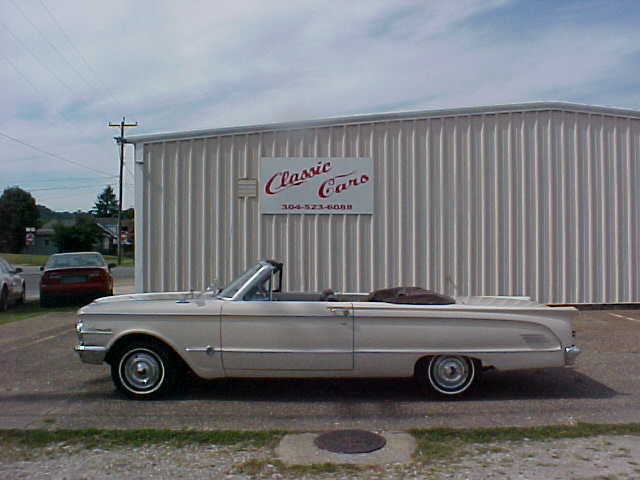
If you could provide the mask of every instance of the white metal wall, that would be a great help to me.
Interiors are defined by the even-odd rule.
[[[329,287],[343,291],[366,291],[385,286],[416,285],[456,295],[527,295],[547,303],[611,303],[640,301],[640,120],[599,114],[549,110],[470,115],[326,126],[301,130],[228,134],[203,138],[140,143],[135,147],[138,164],[137,239],[141,244],[141,286],[145,291],[201,289],[215,280],[224,284],[259,258],[273,258],[285,262],[285,288],[293,290],[319,290]],[[258,197],[238,196],[238,178],[259,178],[259,159],[264,156],[372,157],[375,176],[375,215],[259,215]]]

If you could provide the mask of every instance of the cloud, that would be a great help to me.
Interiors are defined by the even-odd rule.
[[[109,121],[119,121],[123,115],[142,124],[130,133],[208,128],[391,110],[406,110],[554,99],[639,108],[640,89],[626,79],[639,75],[638,8],[630,4],[623,15],[607,15],[607,2],[593,2],[585,9],[580,2],[565,2],[561,5],[500,0],[420,1],[319,1],[151,2],[86,2],[42,0],[64,31],[50,17],[40,0],[26,0],[18,4],[24,15],[9,1],[0,5],[0,63],[0,81],[5,88],[0,94],[0,131],[62,156],[112,174],[118,173],[117,150],[112,138],[119,133],[106,127]],[[83,170],[42,155],[0,137],[0,186],[18,183],[35,189],[39,180],[79,187],[60,191],[39,190],[38,200],[58,209],[90,208],[99,188],[82,187],[92,175],[97,186],[106,180],[91,170]],[[127,205],[134,201],[130,188],[124,192]]]

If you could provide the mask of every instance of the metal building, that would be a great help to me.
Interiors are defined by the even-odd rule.
[[[136,180],[136,286],[139,291],[200,290],[215,281],[223,285],[257,259],[270,258],[285,262],[285,289],[293,290],[367,291],[385,286],[416,285],[455,295],[527,295],[546,303],[611,303],[640,302],[640,112],[565,103],[547,102],[511,105],[354,116],[313,121],[302,124],[278,124],[138,136],[127,139],[135,144]],[[305,187],[324,175],[332,183],[345,176],[346,187],[332,187],[331,193],[349,187],[355,202],[334,205],[351,211],[297,203],[304,195],[323,192]],[[329,178],[332,165],[358,177],[353,180],[346,173]],[[270,189],[283,196],[281,204],[264,194]],[[266,170],[278,188],[267,187]],[[365,174],[354,173],[361,165]]]

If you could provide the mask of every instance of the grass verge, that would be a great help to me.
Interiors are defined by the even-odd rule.
[[[269,445],[282,436],[285,432],[277,431],[244,431],[224,430],[206,431],[184,430],[143,429],[123,430],[79,429],[46,430],[42,429],[26,430],[16,429],[0,430],[0,446],[7,447],[39,448],[54,444],[64,443],[68,445],[76,445],[87,449],[96,448],[108,448],[128,446],[134,447],[143,445],[164,444],[179,446],[190,444],[210,444],[223,445],[248,444],[258,447]]]
[[[517,441],[549,441],[553,440],[596,436],[601,435],[635,435],[640,436],[640,423],[616,424],[601,424],[579,423],[575,425],[560,425],[533,427],[507,427],[468,429],[451,429],[447,428],[433,429],[413,429],[408,431],[416,438],[417,446],[416,459],[423,462],[438,459],[447,459],[452,455],[459,456],[461,448],[467,445],[487,443]]]
[[[259,447],[272,445],[288,432],[280,430],[251,431],[225,430],[189,430],[146,429],[114,430],[88,428],[86,429],[0,429],[0,445],[10,445],[22,447],[36,448],[59,443],[63,443],[90,448],[101,447],[101,448],[158,444],[169,444],[177,446],[189,444],[215,444],[219,445],[250,444]],[[465,429],[439,428],[431,429],[412,429],[408,431],[416,438],[419,457],[432,458],[449,454],[452,442],[459,445],[517,441],[548,441],[558,439],[576,438],[603,435],[633,435],[640,436],[640,423],[614,424],[601,424],[579,423],[575,425],[558,425],[535,427],[508,427]]]
[[[16,265],[20,265],[39,266],[45,264],[49,256],[47,255],[23,254],[0,253],[0,256],[10,263]]]
[[[67,305],[49,308],[42,308],[37,300],[34,302],[27,302],[21,305],[13,305],[5,312],[0,312],[0,325],[32,317],[49,313],[75,311],[81,306],[77,305]]]

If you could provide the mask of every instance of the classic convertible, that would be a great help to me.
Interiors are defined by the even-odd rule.
[[[554,308],[532,302],[528,297],[478,297],[452,298],[415,287],[392,288],[368,293],[337,293],[327,289],[320,293],[282,291],[282,264],[274,261],[259,261],[221,291],[135,294],[101,298],[80,309],[76,329],[80,343],[75,348],[83,362],[95,364],[109,363],[115,386],[128,397],[136,399],[154,398],[169,392],[187,369],[206,379],[225,377],[415,377],[424,389],[443,396],[457,396],[469,390],[476,382],[481,371],[490,368],[505,370],[564,366],[572,364],[581,350],[575,345],[571,321],[579,312],[571,307]]]

